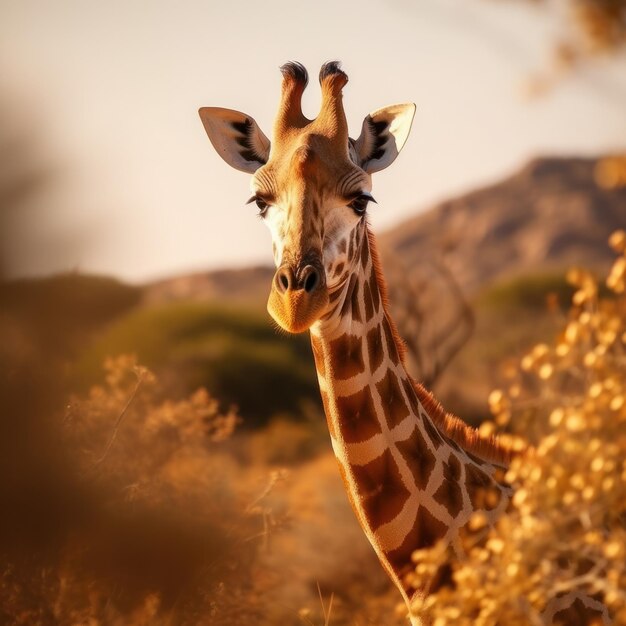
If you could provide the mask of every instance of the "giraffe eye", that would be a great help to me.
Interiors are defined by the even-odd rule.
[[[372,196],[368,193],[362,193],[353,199],[348,205],[359,217],[365,214],[367,206],[370,201],[376,202]]]
[[[255,195],[250,198],[246,203],[247,204],[254,202],[257,206],[259,210],[259,216],[264,217],[268,209],[269,205],[261,196]]]

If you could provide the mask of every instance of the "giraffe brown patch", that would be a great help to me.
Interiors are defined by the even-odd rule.
[[[388,427],[391,429],[402,422],[409,414],[409,409],[406,404],[399,383],[398,378],[392,370],[388,370],[385,375],[376,385],[376,387],[380,396],[383,410],[387,421]]]
[[[372,300],[370,287],[368,281],[363,282],[363,298],[365,310],[365,319],[369,320],[373,317],[374,313],[373,304]]]
[[[386,319],[384,319],[382,325],[384,331],[387,348],[387,352],[390,358],[395,365],[399,364],[400,360],[396,344],[394,340],[390,326]]]
[[[357,250],[356,231],[352,231],[350,238],[350,242],[349,242],[347,255],[350,262],[352,262],[356,256]]]
[[[439,432],[432,422],[429,416],[422,410],[420,413],[426,431],[436,450],[443,444],[443,440]]]
[[[323,352],[322,343],[318,337],[311,335],[311,344],[316,368],[320,376],[325,377],[325,364]]]
[[[361,245],[361,266],[363,270],[366,270],[367,268],[368,263],[369,259],[369,253],[368,246],[364,245]]]
[[[347,317],[351,316],[352,299],[352,295],[354,291],[355,287],[357,283],[357,275],[352,275],[348,284],[345,297],[342,306],[340,313],[341,317]]]
[[[436,460],[435,456],[428,446],[417,425],[416,425],[411,435],[405,440],[396,443],[396,447],[406,461],[413,476],[418,489],[425,490],[432,472],[436,464]]]
[[[377,326],[369,330],[366,337],[369,355],[370,371],[374,374],[383,361],[384,355],[382,344],[382,339],[380,334],[380,330]]]
[[[444,442],[456,451],[461,452],[462,450],[460,446],[451,438],[443,435],[442,433],[441,436]]]
[[[443,464],[443,474],[444,478],[442,484],[433,495],[434,499],[440,504],[446,508],[452,517],[456,517],[460,513],[463,508],[463,495],[460,483],[461,473],[461,464],[455,455],[450,455],[448,462]]]
[[[365,371],[365,367],[363,353],[363,339],[358,336],[345,334],[330,342],[330,352],[333,366],[333,376],[337,379],[346,380]]]
[[[360,252],[361,234],[360,230],[356,227],[353,232],[354,243],[355,247],[355,253]]]
[[[376,414],[370,389],[368,385],[358,392],[349,396],[338,396],[336,401],[342,433],[344,438],[347,443],[356,443],[368,440],[375,435],[382,432],[381,427]]]
[[[347,250],[347,242],[346,238],[345,238],[340,241],[338,248],[338,252],[341,256],[341,254],[345,254]]]
[[[497,507],[502,496],[502,492],[499,487],[486,472],[472,463],[466,464],[466,487],[472,506],[476,510],[482,509],[491,510]]]
[[[373,530],[393,520],[402,510],[409,497],[410,493],[404,484],[398,467],[388,447],[379,457],[364,466],[351,466],[365,513],[367,519]]]
[[[378,312],[380,305],[380,293],[375,273],[373,270],[370,275],[369,284],[370,282],[370,288],[372,296],[373,304],[375,311]]]
[[[343,291],[340,287],[329,294],[329,304],[335,304],[337,301],[341,296],[343,292]]]
[[[485,460],[470,452],[466,450],[465,449],[465,454],[475,463],[480,466],[486,465],[485,464]]]
[[[352,294],[352,319],[357,322],[361,322],[362,321],[359,298],[359,286],[358,281],[356,281],[354,287]]]
[[[335,268],[334,272],[334,276],[339,276],[343,271],[345,267],[345,263],[343,262],[339,262]]]
[[[407,378],[402,378],[402,384],[404,388],[406,396],[409,400],[413,414],[417,415],[419,411],[419,406],[417,401],[417,397],[411,381]]]
[[[399,548],[386,552],[387,557],[395,572],[402,575],[414,566],[411,560],[411,556],[413,552],[420,549],[432,547],[439,540],[444,537],[447,531],[447,526],[442,522],[433,516],[424,506],[419,505],[414,525]]]

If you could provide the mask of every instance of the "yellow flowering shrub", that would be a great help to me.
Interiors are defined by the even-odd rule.
[[[566,277],[576,290],[562,331],[553,344],[536,345],[522,360],[517,369],[509,373],[506,388],[492,392],[490,402],[494,420],[484,427],[487,431],[506,426],[529,441],[531,450],[513,462],[505,478],[516,489],[508,511],[492,529],[476,514],[463,535],[464,558],[455,558],[443,546],[415,553],[415,582],[425,589],[440,566],[451,561],[453,583],[416,602],[415,613],[431,619],[435,626],[496,626],[523,626],[555,623],[626,624],[626,233],[620,230],[612,235],[609,243],[618,254],[606,281],[608,295],[600,295],[601,287],[590,272],[573,268]],[[601,605],[592,621],[574,622],[572,616],[546,614],[546,608],[567,592],[594,599]]]

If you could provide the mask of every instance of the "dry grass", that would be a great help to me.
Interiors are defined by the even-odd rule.
[[[355,520],[346,498],[319,415],[300,425],[280,420],[262,431],[233,435],[238,415],[220,412],[217,401],[202,389],[178,401],[164,398],[159,381],[132,357],[124,356],[106,361],[104,384],[92,387],[87,394],[71,397],[64,410],[42,419],[42,406],[24,416],[30,434],[42,430],[34,445],[23,446],[9,460],[0,485],[5,505],[0,549],[3,565],[0,575],[0,624],[31,624],[152,625],[206,624],[225,626],[244,624],[393,624],[384,617],[392,613],[397,599]]]

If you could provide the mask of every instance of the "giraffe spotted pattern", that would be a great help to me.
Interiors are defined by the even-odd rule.
[[[361,234],[350,238],[346,245],[349,257],[354,243],[361,243],[355,265],[331,298],[330,313],[311,331],[312,345],[333,446],[355,510],[383,564],[407,595],[413,592],[403,578],[411,568],[411,555],[415,550],[432,546],[441,539],[453,540],[475,511],[481,511],[494,520],[508,502],[509,487],[496,482],[494,466],[477,457],[473,458],[438,430],[416,395],[412,382],[405,369],[391,323],[387,317],[370,250],[370,242],[363,224]]]

